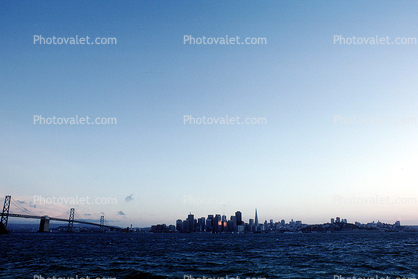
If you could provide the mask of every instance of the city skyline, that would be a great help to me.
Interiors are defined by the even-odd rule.
[[[169,224],[170,220],[158,218],[158,216],[154,219],[146,223],[139,221],[141,218],[139,213],[138,216],[133,222],[116,220],[107,218],[106,209],[98,214],[96,214],[98,218],[93,218],[93,214],[77,211],[77,204],[49,204],[47,207],[49,211],[47,212],[57,212],[58,216],[54,213],[50,214],[43,210],[37,210],[43,207],[34,203],[21,200],[12,199],[15,205],[12,204],[11,209],[11,213],[25,214],[29,213],[33,215],[46,215],[50,217],[55,217],[59,216],[64,217],[66,213],[68,216],[69,209],[75,207],[78,216],[80,220],[95,221],[99,220],[102,215],[106,217],[106,221],[107,223],[119,226],[124,227],[134,224],[135,227],[147,227],[155,224],[156,223],[165,223]],[[418,223],[411,223],[405,222],[401,219],[397,220],[390,220],[386,218],[368,219],[361,215],[354,218],[349,218],[354,222],[367,223],[371,220],[377,221],[381,221],[385,223],[394,223],[398,221],[402,221],[406,225],[418,225]],[[284,220],[289,221],[297,220],[299,221],[303,219],[297,216],[284,217],[276,216],[267,213],[267,216],[265,220]],[[84,203],[89,200],[94,200],[89,197],[80,197],[76,196],[67,198],[67,201],[72,199],[75,202],[79,203],[84,200]],[[318,218],[317,221],[307,221],[306,224],[319,224],[326,223],[329,218]],[[255,224],[258,218],[258,210],[256,207],[253,211],[254,217],[248,220],[253,220]],[[21,223],[29,222],[26,220],[20,220],[13,217],[12,222]],[[4,198],[0,197],[0,203],[3,204]],[[224,210],[220,216],[227,216]],[[50,199],[55,201],[60,199],[56,197]],[[249,212],[245,212],[245,217],[251,214]],[[113,197],[108,200],[114,202]],[[35,223],[39,221],[31,221]],[[386,199],[382,198],[383,202]],[[241,215],[242,217],[242,212],[240,211]],[[63,211],[56,211],[59,210]]]
[[[258,221],[258,211],[255,207],[254,214],[254,218],[249,218],[247,223],[243,222],[242,211],[236,211],[234,216],[235,216],[238,225],[242,223],[243,224],[253,224],[257,227],[258,225],[263,226]],[[22,214],[35,215],[35,213],[28,210],[23,206],[24,202],[20,201],[16,201],[12,198],[12,204],[18,205],[19,209],[17,211],[12,209],[10,213],[18,213]],[[299,218],[284,219],[267,217],[264,221],[264,223],[268,221],[271,222],[274,220],[282,220],[279,222],[283,224],[298,223],[302,223],[301,219]],[[92,214],[84,214],[84,217],[79,214],[77,211],[75,220],[82,220],[87,221],[96,222],[100,219],[90,218]],[[169,222],[161,221],[146,224],[138,225],[139,224],[134,222],[134,227],[147,227],[157,224],[155,223],[164,224],[170,224],[170,220]],[[328,220],[332,225],[334,222],[339,223],[346,223],[348,222],[346,218],[337,217]],[[23,219],[15,218],[11,217],[13,222],[17,223],[38,223],[38,220],[28,221],[27,219],[21,220]],[[109,225],[111,224],[122,228],[126,227],[126,223],[124,224],[119,224],[113,220],[105,219],[106,224]],[[364,217],[359,219],[354,219],[353,224],[363,224],[361,223],[369,224],[371,220],[364,220]],[[216,214],[211,216],[218,216],[223,221],[228,221],[224,211],[222,214]],[[303,224],[312,225],[323,224],[327,223],[325,219],[324,221],[303,223]],[[391,223],[384,220],[377,219],[377,223]],[[193,218],[194,214],[190,212],[188,218]],[[49,217],[58,217],[55,215],[51,215],[41,214]],[[396,224],[401,222],[400,220],[396,220],[392,223]],[[418,224],[404,224],[407,225],[417,226]],[[101,212],[102,216],[104,217],[106,213]],[[4,199],[0,198],[1,204]],[[188,230],[192,230],[191,225]],[[68,210],[64,215],[68,214]],[[67,217],[62,215],[61,213],[61,217]],[[376,220],[371,221],[374,223]],[[133,225],[131,222],[130,226]],[[182,219],[177,219],[178,221]],[[208,217],[212,215],[208,215]]]
[[[397,221],[392,224],[384,223],[379,220],[366,223],[362,223],[357,221],[349,223],[347,219],[339,217],[330,218],[329,222],[321,224],[308,224],[304,223],[300,220],[291,219],[288,223],[284,219],[276,222],[272,219],[259,223],[257,209],[255,209],[255,214],[254,218],[249,218],[247,223],[243,221],[241,211],[236,211],[234,215],[231,215],[228,221],[226,214],[210,214],[205,217],[195,218],[194,214],[190,212],[185,220],[177,219],[175,224],[155,224],[150,227],[150,232],[159,233],[171,233],[175,232],[186,233],[202,232],[219,233],[257,233],[280,232],[303,232],[307,233],[314,232],[329,232],[342,231],[346,232],[367,231],[384,231],[388,232],[401,231],[416,231],[418,226],[401,226],[401,222]]]

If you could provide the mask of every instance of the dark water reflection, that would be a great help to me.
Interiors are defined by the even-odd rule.
[[[36,278],[36,274],[45,277],[80,277],[151,278],[182,278],[186,275],[197,277],[228,277],[302,278],[334,278],[335,274],[344,277],[389,277],[393,279],[399,277],[414,278],[418,277],[418,234],[410,233],[342,234],[248,234],[240,235],[218,234],[137,234],[133,233],[107,234],[84,234],[80,233],[66,234],[39,233],[0,235],[0,278]]]

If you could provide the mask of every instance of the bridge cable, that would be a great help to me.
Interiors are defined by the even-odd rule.
[[[22,201],[18,201],[12,198],[11,199],[11,203],[19,209],[23,211],[24,214],[31,214],[33,215],[34,213],[21,205],[21,203],[26,203],[25,201],[21,202]],[[16,213],[18,212],[13,212],[15,213]],[[10,211],[12,212],[14,211]]]

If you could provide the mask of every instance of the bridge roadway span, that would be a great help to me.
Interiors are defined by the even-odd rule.
[[[36,216],[32,215],[16,214],[10,213],[6,214],[0,213],[0,216],[4,216],[3,215],[10,217],[27,218],[36,219],[49,218],[49,220],[53,220],[66,222],[70,221],[68,219],[58,218],[46,216]],[[90,222],[79,220],[75,220],[72,222],[77,223],[78,223],[90,225],[100,226],[100,224]],[[121,228],[119,227],[111,226],[107,225],[103,225],[103,227],[116,229],[121,230]]]

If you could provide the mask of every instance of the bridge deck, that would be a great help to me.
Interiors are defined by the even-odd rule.
[[[17,214],[10,213],[6,214],[0,213],[0,216],[4,216],[20,218],[40,219],[45,218],[49,218],[49,220],[51,220],[67,222],[70,220],[66,219],[60,218],[45,216],[37,216],[33,215]],[[88,225],[101,226],[100,224],[96,223],[89,222],[81,220],[74,220],[75,223],[87,224]],[[103,225],[103,227],[117,229],[121,229],[120,227],[105,225]]]

